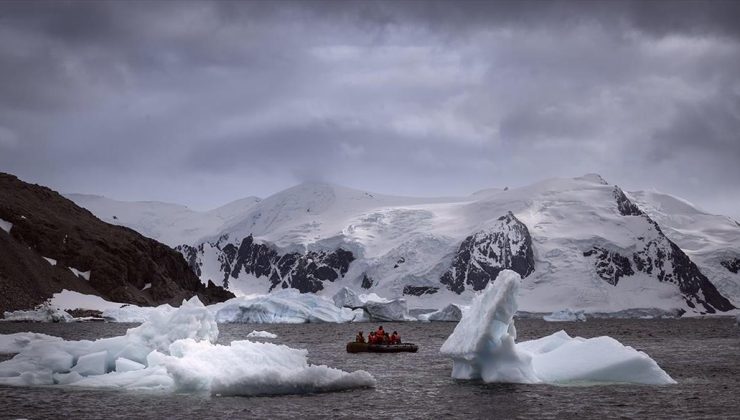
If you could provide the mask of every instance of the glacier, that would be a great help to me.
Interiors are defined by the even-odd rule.
[[[647,355],[606,336],[587,339],[578,337],[573,338],[563,331],[539,339],[516,343],[516,330],[513,317],[517,309],[517,296],[521,280],[519,274],[505,269],[483,292],[475,297],[469,309],[440,349],[441,353],[453,359],[452,377],[458,379],[480,379],[486,382],[570,384],[632,383],[657,385],[676,382]]]
[[[154,390],[176,392],[194,392],[225,395],[267,395],[324,392],[375,386],[375,379],[366,371],[347,372],[322,365],[310,365],[307,360],[307,351],[286,346],[248,341],[234,341],[228,345],[215,344],[218,337],[218,329],[214,315],[197,298],[193,298],[174,311],[153,311],[145,323],[129,330],[122,336],[94,340],[66,341],[48,336],[26,333],[7,336],[0,334],[0,350],[19,351],[12,359],[0,362],[0,384],[12,386],[74,386],[91,388]]]

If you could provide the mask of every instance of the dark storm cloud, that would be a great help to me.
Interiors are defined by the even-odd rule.
[[[714,211],[740,216],[738,180],[740,153],[740,1],[591,1],[416,1],[200,2],[0,1],[0,169],[60,190],[99,193],[122,199],[163,199],[206,207],[251,194],[265,195],[303,180],[321,180],[391,193],[416,194],[462,194],[489,186],[520,185],[547,177],[599,172],[610,181],[634,188],[658,188],[690,199]]]

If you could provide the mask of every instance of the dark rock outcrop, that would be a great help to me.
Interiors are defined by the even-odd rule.
[[[493,226],[469,236],[463,241],[455,255],[450,269],[441,276],[440,282],[456,293],[461,294],[468,285],[477,291],[484,289],[488,283],[496,278],[501,270],[510,269],[520,274],[523,278],[535,271],[532,240],[527,227],[510,212],[504,216],[500,217]]]
[[[599,247],[595,247],[583,253],[585,257],[595,256],[596,260],[596,272],[602,279],[615,286],[618,284],[620,277],[629,276],[634,274],[630,261],[630,259],[614,251],[610,251]]]
[[[340,248],[330,252],[320,252],[310,251],[304,254],[296,252],[281,254],[269,244],[256,242],[251,234],[242,240],[238,247],[232,243],[222,244],[229,237],[225,236],[209,246],[215,247],[219,253],[218,257],[221,267],[224,285],[228,287],[230,278],[238,278],[242,272],[258,277],[267,277],[271,283],[270,290],[274,290],[278,286],[282,288],[294,288],[303,293],[314,293],[324,289],[323,283],[327,281],[332,282],[345,275],[354,257],[351,252]],[[177,248],[189,262],[192,270],[196,273],[200,272],[199,256],[203,254],[203,243],[199,247],[181,246]]]
[[[143,236],[128,228],[107,224],[59,194],[45,187],[26,183],[9,174],[0,173],[0,218],[13,224],[9,233],[0,229],[0,287],[3,291],[0,301],[0,310],[26,309],[42,302],[56,292],[66,289],[97,295],[109,300],[140,305],[156,305],[164,303],[178,305],[185,299],[197,294],[204,303],[212,303],[233,295],[219,288],[209,288],[202,284],[179,253],[163,244]],[[89,273],[89,281],[74,275],[70,268]],[[56,260],[56,265],[51,265],[42,256]]]
[[[373,285],[374,283],[372,279],[365,274],[364,273],[362,281],[361,286],[363,289],[370,289]]]
[[[727,269],[729,271],[735,274],[739,273],[740,271],[740,258],[732,258],[722,261],[721,260],[721,265]]]
[[[438,287],[426,286],[405,286],[403,290],[403,295],[411,295],[416,296],[429,295],[437,293],[439,289]]]
[[[597,274],[606,281],[616,286],[620,277],[640,272],[654,277],[663,282],[669,282],[677,285],[689,307],[698,309],[702,312],[712,313],[734,309],[729,300],[720,294],[718,290],[679,247],[664,235],[658,224],[629,199],[619,187],[615,186],[614,193],[619,214],[623,216],[644,218],[648,225],[644,235],[637,238],[636,249],[629,257],[597,247],[584,252],[584,256],[595,256],[595,265]]]

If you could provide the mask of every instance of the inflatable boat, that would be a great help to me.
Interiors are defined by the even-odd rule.
[[[381,353],[412,352],[418,352],[418,346],[412,343],[394,344],[372,344],[353,342],[348,342],[346,348],[348,353],[370,352]]]

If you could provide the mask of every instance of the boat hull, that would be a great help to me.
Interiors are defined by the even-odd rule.
[[[418,352],[418,346],[414,344],[410,343],[388,345],[382,344],[372,344],[351,342],[347,344],[346,349],[348,353],[370,352],[379,353]]]

